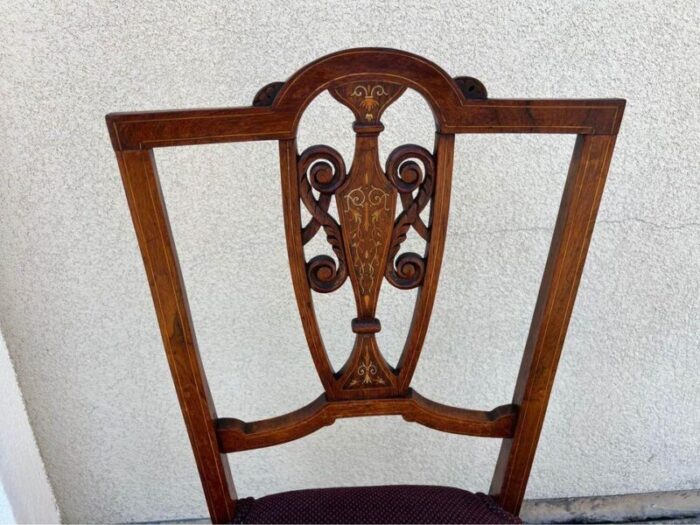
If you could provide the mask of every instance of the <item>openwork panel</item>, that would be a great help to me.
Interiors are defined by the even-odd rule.
[[[295,167],[299,198],[311,216],[309,222],[301,227],[302,244],[306,245],[316,235],[324,235],[335,256],[305,253],[303,261],[292,261],[292,264],[302,264],[309,288],[319,293],[334,292],[349,279],[355,298],[357,317],[350,322],[356,336],[354,345],[344,366],[324,382],[328,395],[337,399],[393,396],[405,393],[411,380],[401,381],[402,367],[393,368],[384,358],[378,346],[375,334],[381,330],[380,320],[376,318],[376,310],[382,285],[385,280],[399,289],[412,289],[424,284],[429,253],[402,252],[401,247],[412,227],[428,246],[431,241],[431,223],[423,220],[421,213],[433,199],[436,179],[436,153],[412,144],[397,147],[389,156],[385,166],[380,165],[378,150],[378,137],[384,128],[380,119],[386,108],[404,93],[406,85],[375,78],[363,79],[331,86],[329,92],[354,113],[355,150],[350,169],[337,151],[325,145],[312,146],[299,154]],[[410,333],[401,363],[416,361],[405,357],[420,352],[420,343]],[[311,349],[315,359],[326,359],[324,348]],[[323,346],[319,332],[309,339],[311,345]],[[338,212],[337,219],[328,211],[333,198]],[[330,370],[330,364],[317,364],[318,370]],[[433,300],[419,295],[418,301]],[[427,316],[420,325],[427,325]],[[404,375],[413,373],[406,368]]]

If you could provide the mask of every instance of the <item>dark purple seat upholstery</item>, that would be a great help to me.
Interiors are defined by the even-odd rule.
[[[489,496],[479,493],[475,494],[461,489],[437,486],[396,485],[390,486],[335,488],[301,490],[269,495],[258,499],[246,498],[238,501],[235,523],[260,524],[264,523],[277,524],[285,523],[292,524],[312,523],[327,524],[351,523],[356,524],[409,524],[428,523],[437,524],[454,523],[458,524],[475,523],[493,524],[508,523],[522,523],[519,519],[500,508]]]

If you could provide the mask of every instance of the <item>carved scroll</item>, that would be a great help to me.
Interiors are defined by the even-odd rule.
[[[393,229],[389,254],[385,271],[385,276],[390,283],[400,289],[411,289],[421,284],[425,271],[425,259],[417,253],[409,252],[396,257],[402,244],[406,240],[408,231],[412,226],[427,242],[429,238],[429,229],[421,219],[420,214],[432,198],[435,169],[433,157],[425,148],[415,145],[404,145],[394,150],[387,159],[386,168],[386,175],[399,192],[404,209],[397,219]],[[422,167],[414,159],[421,161]],[[417,189],[417,195],[412,196]]]
[[[304,245],[323,227],[328,241],[337,259],[337,263],[328,255],[317,255],[307,262],[307,275],[310,287],[317,292],[326,293],[336,290],[343,284],[347,276],[342,232],[339,224],[328,212],[331,197],[346,179],[346,171],[344,161],[338,152],[327,146],[312,146],[303,152],[298,161],[298,169],[300,198],[312,217],[301,233]],[[313,195],[314,188],[320,195],[318,199]]]

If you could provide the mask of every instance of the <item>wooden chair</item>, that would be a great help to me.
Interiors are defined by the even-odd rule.
[[[252,107],[110,114],[106,117],[150,285],[167,356],[213,522],[277,523],[336,522],[391,523],[516,522],[523,498],[625,104],[625,100],[489,100],[482,82],[469,77],[453,78],[430,61],[402,51],[370,48],[348,50],[325,56],[299,70],[288,80],[267,85],[256,94]],[[154,161],[153,148],[255,140],[277,140],[279,145],[286,239],[291,274],[303,328],[324,392],[310,404],[287,415],[251,422],[217,416],[200,360],[182,278]],[[454,137],[458,133],[573,133],[577,138],[512,402],[487,412],[445,406],[425,398],[410,387],[429,323],[443,255],[450,198]],[[445,432],[503,439],[489,496],[443,487],[401,486],[311,490],[237,500],[225,454],[296,440],[343,417],[394,415]],[[398,147],[380,167],[377,148],[381,113],[409,87],[424,97],[433,112],[436,130],[433,152],[412,144]],[[355,153],[349,171],[340,153],[327,146],[312,146],[299,154],[295,138],[301,115],[312,100],[325,90],[354,113]],[[331,293],[350,279],[358,314],[351,324],[356,340],[345,365],[336,372],[331,365],[319,331],[311,293]],[[406,344],[396,367],[384,360],[374,335],[382,328],[374,314],[383,280],[400,289],[419,288]],[[305,245],[322,230],[336,257],[310,254]],[[402,243],[411,227],[425,240],[425,254],[402,252]],[[312,218],[303,225],[300,207],[305,206]],[[424,222],[419,213],[430,203],[429,220]],[[333,197],[337,205],[337,218],[328,210]]]

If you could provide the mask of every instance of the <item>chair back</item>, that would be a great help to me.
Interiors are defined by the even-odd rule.
[[[229,522],[234,516],[236,497],[225,454],[269,446],[300,438],[340,418],[375,415],[400,415],[407,420],[446,432],[503,439],[490,492],[505,509],[517,515],[524,494],[625,103],[621,100],[490,100],[483,84],[470,76],[453,78],[429,60],[405,52],[386,49],[352,49],[325,56],[301,69],[285,82],[270,83],[258,92],[251,107],[112,114],[106,116],[151,289],[166,352],[213,522]],[[283,416],[252,422],[217,417],[198,351],[189,309],[153,155],[153,148],[255,140],[277,140],[279,145],[285,230],[292,280],[302,324],[323,392],[311,404]],[[487,412],[453,407],[428,400],[410,387],[431,318],[443,254],[449,210],[455,134],[462,133],[565,133],[578,134],[513,399]],[[300,118],[311,101],[325,90],[354,113],[355,157],[347,160],[329,146],[317,145],[298,152],[296,138]],[[421,94],[436,120],[433,151],[409,143],[394,149],[383,167],[379,161],[378,138],[383,129],[381,114],[409,88]],[[356,336],[344,366],[334,371],[323,343],[313,304],[313,293],[332,293],[348,282],[356,303],[356,317],[347,320]],[[394,364],[387,362],[376,339],[382,325],[375,313],[384,282],[402,290],[418,288],[412,319],[400,359]],[[421,237],[426,248],[420,254],[402,248],[411,229]],[[316,236],[324,236],[334,256],[310,252],[308,242]],[[303,223],[302,207],[311,218]]]

